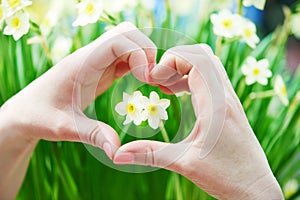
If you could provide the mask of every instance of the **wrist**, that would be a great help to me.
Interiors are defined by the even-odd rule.
[[[245,191],[243,198],[236,198],[239,199],[253,199],[258,200],[263,199],[282,200],[284,199],[283,194],[279,185],[276,179],[272,173],[270,171],[270,173],[263,177],[259,179],[250,186],[248,187],[247,191]]]
[[[29,125],[21,122],[16,115],[20,114],[11,109],[10,108],[8,104],[6,102],[0,109],[0,144],[3,145],[4,143],[17,142],[18,144],[25,143],[25,144],[30,143],[37,144],[35,143],[39,140],[38,139],[34,137],[32,131],[31,133]]]

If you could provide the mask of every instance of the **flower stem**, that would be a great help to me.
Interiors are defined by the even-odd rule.
[[[180,178],[178,174],[176,173],[174,173],[175,177],[175,183],[176,197],[177,200],[183,200],[182,191],[180,185]]]
[[[257,92],[253,92],[248,95],[250,96],[248,96],[243,104],[244,109],[246,110],[254,99],[260,99],[272,97],[276,95],[275,91],[273,90],[269,90],[267,91]]]
[[[176,200],[183,200],[182,191],[180,185],[180,178],[179,174],[173,172],[174,177],[175,181],[175,188]],[[163,137],[164,141],[169,143],[170,141],[170,139],[165,128],[163,123],[161,123],[161,125],[159,127]]]
[[[165,128],[162,122],[161,125],[159,127],[162,134],[162,136],[165,142],[169,143],[170,141],[169,137]]]
[[[222,37],[218,36],[216,40],[216,53],[215,51],[216,56],[220,57],[221,56],[222,44]]]
[[[238,0],[238,9],[237,13],[241,15],[242,15],[243,11],[243,0]]]
[[[275,96],[276,94],[274,90],[266,90],[268,91],[257,92],[253,92],[249,94],[249,97],[252,99],[259,99],[271,97]]]

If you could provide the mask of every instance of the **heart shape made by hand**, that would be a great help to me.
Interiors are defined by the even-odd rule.
[[[110,33],[108,37],[105,33],[102,37],[101,42],[96,41],[90,45],[89,50],[86,54],[84,62],[79,64],[83,66],[77,74],[76,80],[81,87],[79,90],[84,93],[80,95],[76,92],[77,88],[74,89],[73,101],[76,106],[81,105],[80,109],[88,105],[89,102],[108,88],[115,79],[121,77],[130,72],[140,81],[147,84],[159,86],[161,91],[167,94],[176,93],[184,91],[191,92],[194,111],[197,119],[198,119],[190,136],[178,143],[178,146],[168,145],[154,153],[165,152],[162,154],[168,154],[172,153],[169,159],[165,160],[161,163],[145,163],[147,159],[142,159],[144,163],[138,162],[138,164],[144,164],[153,166],[166,167],[179,158],[190,148],[195,141],[200,140],[203,145],[199,154],[200,158],[207,156],[217,142],[223,127],[225,116],[225,87],[231,87],[224,69],[219,60],[207,45],[183,45],[171,48],[166,51],[161,58],[159,63],[156,65],[156,46],[144,35],[138,30],[132,27],[129,31],[126,25],[126,31],[120,31],[119,25],[114,32]],[[119,146],[119,139],[115,136],[104,136],[113,138],[108,143],[103,140],[97,146],[102,147],[110,158],[113,158],[115,153]],[[87,127],[82,121],[81,116],[74,120],[78,130],[83,130],[89,133],[92,126]],[[187,124],[184,120],[193,118],[193,113],[189,112],[180,122],[177,135],[182,135],[182,131],[181,124]],[[122,85],[127,86],[132,89],[136,87],[130,84],[123,77]],[[108,103],[102,105],[97,113],[101,110],[106,110],[105,106],[115,108]],[[97,143],[95,135],[87,140],[95,140],[87,143]],[[149,149],[144,155],[138,155],[142,158],[149,157]],[[112,101],[117,99],[118,94],[113,94]],[[135,137],[138,132],[132,129],[131,131]],[[123,162],[115,158],[115,163],[121,163]],[[106,47],[112,47],[109,52]],[[201,134],[199,134],[199,127],[201,126]],[[103,63],[99,66],[99,59]],[[175,137],[175,142],[180,140]],[[125,91],[119,91],[119,95]],[[148,135],[152,136],[153,131]],[[209,139],[206,135],[210,135]]]

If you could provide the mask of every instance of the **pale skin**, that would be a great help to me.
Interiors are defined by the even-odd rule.
[[[70,55],[5,103],[0,110],[0,189],[1,199],[14,199],[22,183],[32,153],[39,140],[84,142],[103,149],[109,158],[118,164],[135,163],[162,167],[176,172],[185,176],[210,194],[220,199],[283,199],[279,186],[271,171],[264,153],[256,139],[239,102],[219,62],[209,62],[215,69],[212,73],[218,73],[219,80],[225,83],[226,111],[224,127],[216,144],[203,159],[198,157],[204,140],[201,136],[206,134],[208,139],[215,137],[208,133],[204,133],[206,116],[210,116],[210,110],[198,112],[200,106],[209,105],[204,89],[200,87],[188,87],[195,84],[204,84],[198,72],[191,65],[204,63],[203,59],[192,54],[199,53],[210,59],[216,59],[206,46],[189,46],[177,47],[167,52],[160,61],[160,65],[155,66],[156,60],[156,47],[144,34],[137,30],[135,26],[129,23],[122,23],[93,42]],[[120,140],[115,130],[105,123],[87,118],[82,111],[93,101],[95,97],[102,94],[112,83],[116,79],[121,77],[128,72],[132,73],[143,82],[161,85],[162,91],[169,92],[167,88],[176,91],[187,90],[191,91],[196,115],[199,119],[189,137],[181,143],[192,144],[175,160],[170,160],[167,149],[174,149],[182,144],[169,144],[151,141],[142,141],[130,143],[120,147]],[[164,147],[168,145],[165,153],[154,153]],[[170,77],[164,75],[170,68],[174,76]],[[187,73],[187,78],[180,78]]]

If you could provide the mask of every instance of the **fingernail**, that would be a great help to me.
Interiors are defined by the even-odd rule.
[[[104,142],[103,149],[108,157],[111,159],[112,159],[113,153],[112,154],[112,149],[110,144],[106,142],[105,144]]]
[[[129,164],[133,163],[134,159],[134,155],[132,153],[122,152],[118,154],[117,154],[115,158],[114,159],[114,163],[117,164]]]

